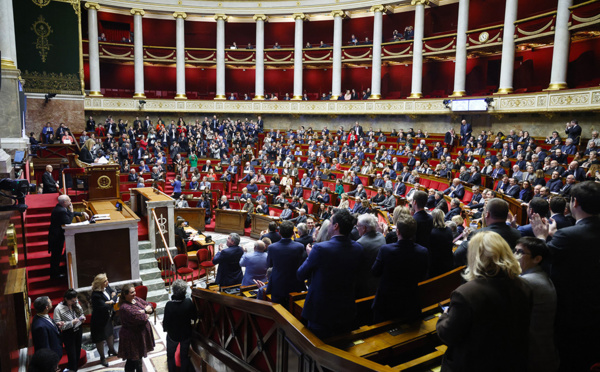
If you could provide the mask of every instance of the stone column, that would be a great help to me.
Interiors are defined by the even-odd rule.
[[[333,61],[332,70],[332,93],[331,100],[337,100],[341,94],[341,69],[342,65],[341,61],[342,45],[342,19],[346,14],[341,10],[336,10],[331,13],[331,15],[334,19]]]
[[[135,8],[130,11],[134,18],[134,61],[135,83],[134,98],[146,98],[144,87],[144,76],[143,53],[143,39],[142,18],[145,14],[144,10]]]
[[[515,27],[514,22],[516,21],[517,17],[518,0],[506,0],[505,16],[504,20],[502,53],[500,79],[498,94],[507,94],[513,92],[514,61],[515,51],[515,40],[514,42]]]
[[[97,12],[100,8],[99,4],[91,2],[87,2],[85,6],[88,10],[88,27],[89,49],[89,59],[90,87],[89,96],[94,97],[101,97],[100,75],[98,35],[98,23]]]
[[[372,51],[372,73],[371,94],[369,99],[381,99],[381,61],[382,39],[382,18],[384,9],[384,5],[376,5],[371,7],[370,11],[374,12],[374,25]]]
[[[306,17],[303,13],[294,13],[293,17],[295,21],[294,63],[294,82],[293,95],[292,100],[302,100],[303,94],[303,27],[303,23]]]
[[[185,20],[188,15],[184,12],[174,12],[173,16],[176,20],[176,94],[175,99],[179,99],[183,100],[187,99],[186,94],[185,64]]]
[[[6,69],[17,70],[17,62],[16,43],[14,25],[14,17],[12,0],[0,0],[0,51],[2,51],[1,64],[2,70]]]
[[[550,84],[547,90],[558,90],[565,89],[568,87],[566,82],[570,48],[570,33],[569,28],[570,8],[573,4],[573,0],[559,0],[557,8],[553,54],[551,74]]]
[[[216,93],[215,100],[226,100],[225,89],[225,23],[227,16],[223,14],[218,14],[214,16],[217,22],[217,45],[216,60],[217,64],[216,79]]]
[[[460,0],[459,4],[456,47],[455,69],[454,90],[451,97],[460,97],[466,95],[466,91],[465,87],[466,79],[467,43],[468,18],[469,12],[469,0]]]
[[[415,22],[414,27],[413,50],[412,79],[410,98],[422,98],[422,81],[423,59],[423,48],[424,26],[424,7],[429,4],[429,0],[412,0],[410,4],[415,6]]]
[[[253,17],[256,23],[256,41],[255,52],[256,52],[255,59],[256,57],[255,66],[255,93],[254,100],[264,100],[264,23],[267,18],[265,15],[256,15]]]

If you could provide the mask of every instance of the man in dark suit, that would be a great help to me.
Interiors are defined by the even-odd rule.
[[[579,163],[576,161],[572,161],[569,165],[568,169],[563,173],[563,177],[565,177],[569,175],[573,175],[576,180],[580,182],[584,181],[585,179],[585,170],[579,167]]]
[[[469,125],[466,120],[463,119],[461,123],[460,130],[461,143],[462,143],[463,147],[471,136],[472,131],[472,127],[470,123]]]
[[[268,246],[267,267],[273,267],[267,288],[267,293],[271,293],[272,302],[279,303],[288,309],[289,301],[289,293],[304,291],[306,288],[303,282],[296,277],[296,273],[303,261],[305,256],[305,246],[297,241],[292,241],[294,226],[290,221],[283,221],[280,226],[281,240]]]
[[[416,232],[415,243],[426,248],[429,246],[430,237],[433,226],[433,221],[432,216],[427,213],[424,209],[427,202],[428,194],[423,191],[418,190],[414,192],[410,206],[413,212],[413,217],[417,223],[417,228]]]
[[[363,249],[361,245],[351,240],[349,236],[356,220],[347,210],[340,210],[331,217],[329,231],[332,238],[328,241],[316,244],[308,253],[308,257],[298,270],[297,275],[298,279],[302,281],[312,278],[302,313],[302,317],[308,320],[308,327],[317,337],[324,339],[353,329],[356,315],[355,290],[359,268],[363,258]]]
[[[550,199],[550,208],[551,214],[550,218],[555,222],[557,230],[567,227],[569,227],[573,225],[572,221],[564,215],[565,210],[567,201],[564,197],[555,196]]]
[[[471,169],[471,173],[469,179],[466,181],[470,184],[475,185],[481,185],[481,175],[478,170],[477,167],[472,166]]]
[[[263,235],[260,236],[260,239],[267,238],[271,240],[271,243],[275,243],[281,240],[281,236],[279,232],[278,231],[278,226],[276,222],[270,222],[268,226],[268,232]]]
[[[59,359],[63,356],[63,350],[60,329],[65,323],[61,321],[56,323],[50,318],[49,313],[53,308],[51,300],[47,295],[36,298],[33,304],[36,314],[33,320],[31,328],[32,338],[34,345],[35,351],[42,349],[49,349],[58,355]]]
[[[477,233],[483,231],[492,231],[498,233],[506,241],[514,252],[517,240],[521,237],[520,231],[506,224],[509,211],[509,206],[507,202],[498,198],[491,198],[488,202],[483,211],[482,216],[485,220],[486,227],[477,230]],[[464,240],[454,253],[454,259],[455,267],[466,265],[467,263],[468,241]]]
[[[445,194],[452,198],[457,198],[461,201],[464,196],[465,192],[465,190],[460,180],[461,179],[455,178],[452,183],[452,184],[449,188],[444,191],[444,195]]]
[[[87,219],[89,218],[88,214],[84,212],[74,212],[72,206],[70,197],[67,195],[60,195],[58,198],[58,202],[52,211],[50,219],[51,219],[48,235],[48,251],[51,255],[51,270],[50,268],[51,277],[55,278],[64,277],[64,274],[60,274],[59,269],[61,260],[64,256],[62,255],[65,239],[62,225],[66,225],[70,224],[75,216],[83,216]]]
[[[358,299],[375,295],[379,284],[379,277],[374,276],[371,271],[379,252],[380,247],[386,244],[384,235],[377,231],[377,218],[372,214],[363,214],[359,216],[356,226],[360,238],[356,241],[364,248],[364,259],[361,265],[361,271],[359,275],[360,279],[357,284],[356,297]]]
[[[509,178],[509,185],[506,190],[505,194],[514,198],[517,199],[519,198],[520,188],[520,187],[514,178]]]
[[[230,286],[240,284],[243,278],[243,274],[239,263],[244,251],[239,245],[240,241],[240,236],[236,233],[231,233],[228,237],[226,242],[227,248],[222,249],[222,244],[219,248],[219,251],[212,260],[213,264],[219,265],[215,282],[222,287]]]
[[[355,125],[352,130],[357,137],[359,138],[364,136],[364,132],[362,126],[361,127],[357,121],[355,124]]]
[[[296,225],[297,230],[300,237],[295,239],[295,241],[302,244],[306,248],[308,245],[313,243],[313,238],[311,234],[309,234],[308,227],[306,223],[300,223]]]
[[[452,147],[456,145],[457,140],[456,136],[457,137],[455,133],[454,128],[450,128],[448,132],[445,133],[444,142],[447,148],[452,149]]]
[[[586,324],[582,325],[582,314],[600,314],[600,251],[597,246],[600,239],[600,184],[591,181],[587,181],[572,186],[570,204],[571,213],[577,222],[574,226],[564,228],[557,231],[555,222],[550,224],[539,215],[532,215],[531,222],[535,236],[548,241],[548,245],[553,255],[551,277],[557,292],[556,336],[562,371],[589,371],[592,364],[600,360],[600,340],[597,336],[600,332],[600,317],[595,316],[584,319]]]
[[[565,181],[565,185],[560,189],[559,194],[566,197],[570,196],[570,194],[572,187],[575,183],[576,181],[574,176],[572,175],[568,175]]]
[[[529,203],[527,211],[528,217],[530,220],[533,213],[543,216],[547,216],[549,211],[549,203],[545,199],[538,197],[534,197]],[[520,226],[516,227],[516,215],[511,222],[512,226],[517,228],[520,233],[522,237],[530,236],[530,237],[534,236],[531,224]]]
[[[278,186],[276,185],[274,181],[271,181],[270,184],[269,188],[266,191],[266,193],[271,195],[274,197],[278,195],[280,191]]]
[[[567,137],[572,139],[574,144],[577,145],[579,144],[582,131],[582,128],[578,125],[578,121],[576,120],[572,120],[572,121],[566,124],[566,126],[565,133],[569,136]]]
[[[49,193],[57,193],[58,191],[58,186],[59,186],[57,181],[55,181],[52,175],[53,168],[51,165],[47,165],[46,168],[46,173],[45,171],[42,177],[43,191],[44,194]]]
[[[427,278],[428,264],[428,252],[426,248],[414,242],[414,238],[419,225],[412,216],[400,215],[396,225],[396,231],[398,242],[381,246],[372,269],[372,274],[381,278],[376,296],[373,302],[374,322],[379,322],[391,319],[400,319],[404,321],[411,321],[417,319],[421,316],[421,308],[418,298],[418,283]]]
[[[456,198],[452,198],[450,206],[450,210],[445,214],[444,221],[451,221],[454,216],[460,215],[462,211],[460,207],[460,200]]]
[[[404,195],[406,192],[406,188],[405,184],[401,181],[398,181],[395,186],[394,189],[393,194],[399,196],[404,196]]]

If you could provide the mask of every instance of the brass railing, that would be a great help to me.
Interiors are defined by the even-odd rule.
[[[168,288],[169,294],[171,290],[171,286],[175,279],[177,274],[176,269],[173,258],[170,252],[170,248],[167,242],[163,232],[160,226],[156,213],[154,209],[152,209],[152,216],[156,227],[161,237],[163,243],[163,247],[159,247],[159,243],[155,245],[155,258],[159,264],[159,268],[161,271],[161,275]]]

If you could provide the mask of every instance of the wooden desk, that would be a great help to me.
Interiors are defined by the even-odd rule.
[[[95,214],[109,214],[111,219],[90,224],[77,224],[65,225],[66,254],[71,256],[73,273],[72,280],[69,275],[69,286],[73,288],[89,287],[97,274],[106,272],[112,284],[124,284],[139,281],[138,224],[140,218],[119,199],[113,200],[102,200],[88,202],[88,208]],[[118,201],[123,205],[122,211],[117,211],[115,206]]]
[[[201,232],[205,230],[205,214],[206,212],[204,208],[175,208],[174,213],[175,217],[180,216],[188,222],[189,226]]]
[[[252,220],[251,221],[251,237],[257,239],[261,236],[261,232],[268,229],[269,223],[273,221],[279,223],[280,219],[277,217],[273,217],[265,215],[253,213],[251,216]]]
[[[221,209],[215,209],[215,232],[224,233],[237,233],[243,235],[246,221],[248,213],[247,211],[233,210]]]

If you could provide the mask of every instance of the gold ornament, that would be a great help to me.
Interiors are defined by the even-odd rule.
[[[103,189],[108,189],[112,187],[111,185],[111,181],[110,177],[104,175],[100,177],[97,179],[98,188]]]
[[[35,44],[37,49],[39,50],[42,61],[44,63],[46,62],[46,58],[52,44],[49,44],[48,37],[53,31],[46,21],[44,17],[40,15],[37,21],[35,21],[31,28],[35,32],[38,37]]]

